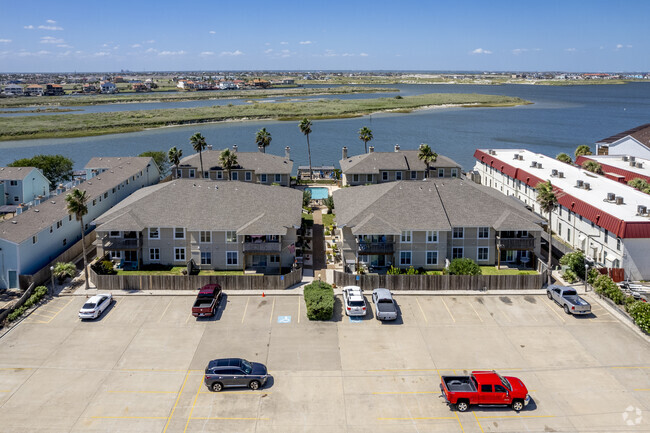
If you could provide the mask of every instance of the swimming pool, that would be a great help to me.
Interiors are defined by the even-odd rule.
[[[320,200],[325,199],[328,197],[329,193],[329,189],[325,187],[309,187],[305,189],[311,192],[311,198],[314,200]]]

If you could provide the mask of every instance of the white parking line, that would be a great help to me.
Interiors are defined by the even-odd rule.
[[[245,318],[248,305],[250,299],[250,295],[248,298],[247,296],[247,301],[245,307],[242,317],[241,323],[244,323]]]
[[[456,321],[449,308],[444,300],[444,298],[440,298],[448,312],[454,323]]]

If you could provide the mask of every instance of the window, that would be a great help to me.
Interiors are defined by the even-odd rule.
[[[503,386],[499,385],[494,385],[494,392],[502,393],[506,393],[506,389]]]
[[[226,242],[231,243],[235,243],[237,242],[237,238],[236,231],[226,231]]]
[[[14,180],[11,180],[10,182],[10,186],[16,186],[18,185],[18,181]]]
[[[613,262],[612,267],[615,268],[620,268],[620,261],[619,259],[615,259]]]
[[[269,257],[269,262],[272,263],[280,263],[280,256],[278,255],[272,255],[270,256]]]
[[[359,180],[359,175],[357,174],[353,174],[353,182],[358,182]]]
[[[276,183],[280,183],[282,180],[281,174],[275,174],[275,181]]]
[[[216,171],[216,179],[220,180],[223,179],[223,171]]]
[[[174,255],[175,261],[185,261],[185,248],[183,247],[175,247],[174,250]]]
[[[236,181],[237,179],[238,181],[238,172],[232,172],[231,174],[232,180]]]
[[[438,252],[436,251],[427,251],[426,254],[426,264],[429,265],[437,265],[438,263]]]
[[[558,226],[557,232],[561,237],[562,229],[562,225],[558,220],[558,224],[557,228]]]
[[[201,252],[201,265],[211,265],[211,252]]]
[[[203,173],[203,177],[205,178],[209,178],[209,171],[204,171]]]
[[[411,179],[417,179],[417,171],[411,171]]]
[[[260,177],[260,182],[262,183],[266,183],[267,181],[267,175],[265,174],[261,174]]]
[[[400,254],[400,265],[411,265],[411,251],[401,251]]]
[[[492,391],[492,385],[486,384],[482,384],[481,387],[481,392],[486,392],[491,393]]]
[[[149,251],[150,261],[159,261],[160,259],[160,252],[159,248],[150,248]]]
[[[569,228],[567,228],[567,240],[570,244],[572,242],[571,233],[571,229]]]
[[[458,169],[456,168],[452,168],[451,171],[451,177],[454,178],[458,177]]]
[[[115,251],[113,250],[109,252],[109,255],[111,260],[118,259],[122,259],[122,251]]]
[[[452,250],[452,259],[461,258],[465,257],[464,256],[464,251],[463,247],[453,247]]]
[[[63,246],[66,246],[67,244],[67,239],[64,238],[62,242]]]
[[[607,251],[603,251],[603,262],[606,266],[607,255]]]
[[[72,221],[72,215],[69,215],[68,220],[71,221]],[[61,219],[61,223],[62,225],[62,221]]]
[[[38,239],[37,235],[34,235],[32,238],[32,240],[33,244],[37,243]]]
[[[107,191],[104,195],[104,199],[106,199],[108,197],[108,193]]]
[[[571,211],[568,211],[567,214],[567,218],[568,222],[571,222]]]
[[[489,248],[487,247],[478,247],[477,252],[477,261],[488,261],[489,259]]]
[[[410,231],[402,231],[401,234],[401,242],[404,243],[409,243],[411,242],[411,238],[412,232]]]
[[[93,199],[92,204],[92,206],[95,206],[97,202],[97,200],[95,199]]]
[[[438,171],[438,177],[440,178],[444,177],[444,168],[439,168]]]
[[[152,227],[150,228],[149,229],[149,239],[160,239],[159,227]]]
[[[14,200],[15,202],[19,202],[20,200],[19,196],[14,196]]]
[[[481,239],[485,239],[489,238],[489,227],[479,227],[478,230],[478,238]]]
[[[437,243],[438,241],[438,232],[436,231],[427,231],[426,234],[426,242],[429,243]]]
[[[402,172],[400,171],[396,171],[395,174],[395,179],[398,180],[402,180]]]
[[[183,228],[178,227],[174,229],[174,239],[185,239],[185,229]]]
[[[189,178],[195,178],[195,169],[189,169]]]
[[[249,171],[245,172],[245,181],[251,181],[251,173],[252,172]]]
[[[463,239],[464,237],[464,228],[460,227],[454,227],[453,230],[453,238],[456,239]]]
[[[366,179],[367,182],[371,183],[373,180],[373,175],[371,174],[367,174]]]
[[[606,245],[608,241],[608,233],[609,233],[607,229],[604,229],[604,241]]]
[[[211,241],[211,232],[209,231],[200,231],[200,243],[210,243]]]
[[[109,234],[110,237],[119,237],[121,236],[121,232],[119,231],[110,231]]]
[[[238,252],[236,251],[229,251],[227,252],[226,253],[226,264],[229,265],[238,265]]]
[[[383,181],[387,181],[388,179],[388,172],[384,171],[382,173],[382,179]]]
[[[619,238],[617,238],[617,243],[616,248],[619,252],[621,249],[621,239]]]

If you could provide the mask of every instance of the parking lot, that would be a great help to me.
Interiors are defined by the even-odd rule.
[[[77,313],[85,297],[59,297],[46,303],[0,340],[0,429],[4,432],[225,432],[397,432],[650,431],[650,349],[644,341],[591,299],[594,314],[586,317],[569,317],[543,295],[511,296],[396,296],[401,318],[394,323],[379,323],[370,313],[358,321],[342,315],[341,298],[337,298],[335,319],[330,322],[309,322],[301,296],[238,296],[226,294],[214,319],[196,319],[190,315],[193,296],[118,296],[112,306],[96,321],[79,322]],[[464,414],[450,409],[439,396],[439,375],[460,374],[476,369],[491,369],[523,379],[534,401],[519,414],[506,408],[473,407]],[[203,370],[210,359],[234,356],[265,363],[273,379],[260,391],[242,389],[211,393],[203,384]]]

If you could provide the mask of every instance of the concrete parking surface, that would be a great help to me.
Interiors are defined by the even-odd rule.
[[[646,342],[593,301],[593,316],[569,317],[543,295],[511,296],[396,296],[402,316],[396,323],[380,323],[370,314],[357,321],[342,315],[341,297],[337,298],[335,319],[330,322],[308,322],[302,296],[226,296],[215,318],[198,320],[190,315],[193,296],[120,296],[99,320],[82,322],[76,317],[84,297],[63,297],[51,299],[0,340],[0,431],[5,432],[318,432],[401,432],[650,431],[650,350]],[[473,407],[464,414],[450,409],[439,396],[439,375],[465,373],[475,369],[491,369],[523,379],[534,401],[520,414],[508,408]],[[203,370],[210,359],[234,356],[267,364],[272,380],[258,392],[240,388],[213,394],[203,384]]]

